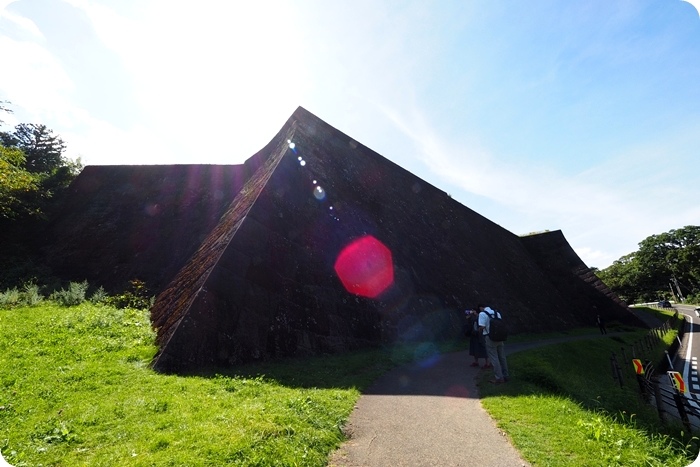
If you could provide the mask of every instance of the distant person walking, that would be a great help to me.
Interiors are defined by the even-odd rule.
[[[607,332],[604,321],[600,315],[597,315],[596,322],[600,330],[601,334],[607,334]]]
[[[494,341],[489,338],[490,320],[494,317],[501,318],[500,313],[485,305],[479,304],[477,308],[480,312],[478,318],[478,322],[479,330],[484,337],[487,354],[490,362],[494,370],[494,378],[488,381],[494,384],[498,384],[506,382],[509,378],[509,374],[503,341]]]

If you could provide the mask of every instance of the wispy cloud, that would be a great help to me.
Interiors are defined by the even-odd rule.
[[[605,267],[620,257],[635,250],[638,242],[650,235],[698,222],[700,209],[696,204],[685,202],[688,195],[698,200],[700,189],[673,183],[672,173],[683,168],[677,162],[663,156],[663,151],[670,151],[669,140],[657,145],[649,143],[633,148],[597,166],[572,176],[564,174],[549,166],[524,163],[515,165],[503,163],[504,158],[479,145],[474,138],[455,141],[445,137],[425,118],[420,110],[414,107],[400,112],[384,108],[386,115],[416,146],[418,155],[432,175],[431,182],[451,193],[454,197],[475,210],[475,196],[491,201],[480,213],[493,220],[498,219],[502,226],[519,235],[535,231],[561,229],[584,261],[593,266]],[[681,146],[687,143],[685,137],[675,143]],[[659,169],[660,159],[669,165]],[[606,245],[605,252],[594,245]]]
[[[86,86],[77,87],[72,75],[78,77],[92,64],[82,62],[68,63],[51,51],[44,40],[40,29],[29,18],[10,12],[4,15],[31,33],[20,39],[0,35],[0,46],[6,59],[13,64],[13,72],[0,75],[0,89],[12,97],[13,105],[30,110],[23,118],[33,121],[55,121],[53,117],[60,115],[59,130],[64,136],[73,135],[69,150],[71,156],[81,155],[87,163],[125,163],[144,160],[150,149],[156,147],[162,163],[197,162],[204,160],[211,163],[240,163],[265,144],[301,101],[309,83],[298,35],[293,33],[295,18],[286,2],[258,4],[226,4],[210,1],[188,4],[154,2],[144,5],[127,16],[105,5],[85,0],[69,0],[74,12],[64,11],[75,16],[71,21],[85,21],[75,13],[81,11],[88,22],[84,29],[95,34],[91,41],[108,49],[114,58],[108,63],[104,52],[94,66],[109,65],[114,83],[92,81],[86,84],[103,86],[94,91],[103,102],[82,99],[95,104],[94,109],[76,102],[77,93],[87,94]],[[129,152],[115,151],[119,140],[107,139],[111,144],[99,147],[97,135],[131,140]],[[102,115],[105,111],[114,113],[121,108],[121,115],[130,114],[128,127]],[[129,85],[129,95],[119,93]]]
[[[286,0],[224,3],[212,0],[193,3],[155,1],[131,3],[67,0],[49,12],[33,10],[30,3],[0,1],[0,45],[5,63],[13,63],[13,73],[0,73],[0,99],[12,99],[18,119],[47,123],[67,140],[72,156],[81,155],[87,163],[240,163],[265,144],[299,104],[514,233],[560,229],[588,265],[603,266],[632,251],[648,235],[699,222],[700,187],[681,178],[698,170],[694,148],[700,147],[697,81],[700,77],[694,31],[684,16],[691,7],[672,2],[523,3],[475,2],[387,2],[376,0],[340,2]],[[62,34],[67,25],[76,25],[90,47],[75,47],[75,34]]]

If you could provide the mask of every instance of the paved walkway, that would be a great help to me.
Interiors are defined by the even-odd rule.
[[[382,376],[360,397],[346,427],[349,438],[331,457],[329,467],[360,467],[439,466],[443,467],[462,466],[499,467],[528,466],[503,432],[499,430],[481,405],[476,386],[476,377],[480,371],[491,371],[468,366],[473,361],[466,350],[439,356],[433,361],[399,367]],[[532,343],[506,344],[507,354],[544,345],[602,336],[598,334],[547,340]]]

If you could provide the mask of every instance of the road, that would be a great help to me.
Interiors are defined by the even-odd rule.
[[[695,306],[691,305],[678,304],[674,304],[674,308],[680,313],[685,314],[689,323],[683,340],[683,344],[679,349],[679,351],[674,360],[674,366],[675,370],[680,372],[688,387],[688,391],[695,394],[700,394],[700,379],[698,375],[698,358],[700,358],[700,335],[696,336],[699,330],[700,318],[694,310]]]

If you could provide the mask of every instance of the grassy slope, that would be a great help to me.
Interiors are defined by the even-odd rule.
[[[514,444],[532,465],[561,466],[687,466],[698,454],[697,440],[683,432],[679,422],[674,421],[667,427],[662,427],[654,407],[645,403],[641,397],[630,362],[619,362],[623,367],[625,384],[623,388],[611,377],[610,356],[613,351],[620,357],[622,347],[626,348],[629,357],[631,345],[645,336],[646,331],[633,331],[589,342],[580,341],[545,347],[515,354],[508,360],[513,378],[507,385],[495,386],[486,383],[487,375],[483,375],[479,384],[483,405],[505,432],[509,434]],[[676,334],[672,332],[664,337],[665,344],[659,345],[650,359],[655,362],[662,358],[664,349],[670,345]]]
[[[0,311],[0,424],[0,450],[13,465],[220,465],[226,463],[246,465],[267,464],[273,458],[281,465],[323,465],[328,452],[342,439],[340,428],[360,392],[347,387],[318,388],[286,386],[266,377],[204,376],[179,377],[154,373],[147,366],[155,350],[146,312],[83,305],[69,309],[52,306]]]
[[[178,376],[156,374],[146,366],[155,352],[147,312],[86,305],[68,308],[43,303],[41,307],[0,310],[0,450],[12,465],[259,465],[325,465],[329,453],[343,440],[341,429],[362,389],[388,368],[416,356],[409,348],[389,353],[380,351],[248,367],[234,373]],[[668,465],[687,465],[688,454],[678,447],[668,448],[669,439],[648,430],[639,431],[628,423],[630,416],[614,421],[593,409],[611,404],[612,412],[626,406],[624,397],[615,394],[607,401],[608,388],[596,389],[609,375],[601,377],[597,359],[610,357],[604,348],[592,349],[583,343],[549,351],[540,349],[511,357],[515,378],[508,386],[484,387],[484,403],[528,459],[542,465],[604,465],[646,465],[618,463],[615,457],[601,457],[601,453],[623,451],[620,459],[629,460],[628,449],[649,453],[647,459],[662,460]],[[570,387],[588,388],[571,394]]]

